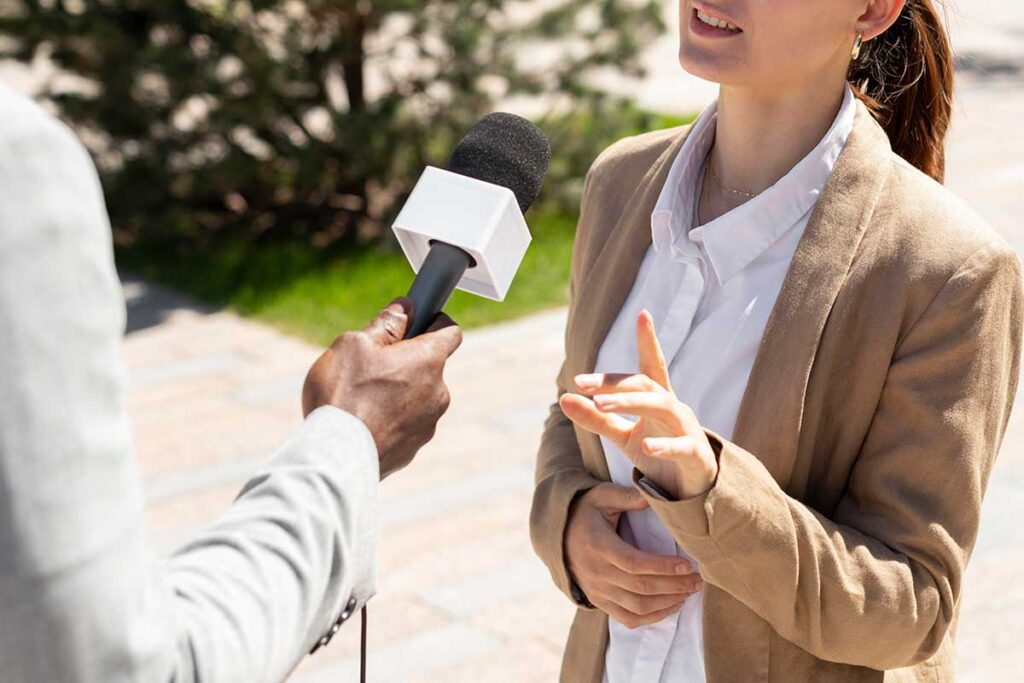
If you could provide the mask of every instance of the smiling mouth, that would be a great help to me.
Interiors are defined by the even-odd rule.
[[[697,20],[710,27],[733,33],[738,33],[743,32],[737,26],[725,20],[713,16],[699,9],[694,9],[694,14]]]

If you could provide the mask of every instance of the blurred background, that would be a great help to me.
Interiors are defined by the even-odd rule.
[[[500,108],[530,117],[550,136],[555,157],[542,196],[527,217],[535,239],[506,302],[498,304],[458,293],[447,310],[471,332],[447,372],[455,401],[436,438],[411,468],[383,485],[382,591],[370,609],[371,680],[466,681],[554,680],[572,611],[530,549],[527,528],[534,453],[560,361],[570,255],[583,173],[600,150],[620,137],[687,122],[716,95],[714,85],[689,77],[677,65],[677,3],[640,0],[0,0],[0,81],[31,96],[74,128],[92,153],[103,180],[129,315],[124,351],[130,374],[129,400],[155,555],[167,554],[228,505],[244,481],[300,421],[298,388],[318,349],[346,329],[360,327],[389,299],[406,291],[413,275],[390,233],[390,222],[426,164],[443,165],[457,141],[481,115]],[[947,181],[1020,250],[1024,245],[1024,140],[1019,131],[1024,103],[1024,4],[992,0],[946,1],[949,27],[958,57],[958,91]],[[1024,527],[1024,431],[1018,407],[990,486],[981,536],[968,576],[959,630],[961,679],[969,681],[1016,680],[1015,650],[1024,639]],[[356,680],[358,630],[350,627],[301,667],[293,679],[302,683]]]

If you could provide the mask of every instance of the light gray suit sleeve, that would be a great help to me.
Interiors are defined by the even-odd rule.
[[[146,550],[142,521],[143,502],[124,405],[124,375],[119,350],[124,323],[124,305],[112,258],[110,230],[99,184],[89,157],[69,131],[26,100],[0,87],[0,679],[3,683],[280,681],[338,620],[358,609],[376,590],[378,461],[372,437],[360,421],[334,408],[322,408],[311,415],[263,471],[249,481],[233,506],[211,527],[168,560],[153,559]]]

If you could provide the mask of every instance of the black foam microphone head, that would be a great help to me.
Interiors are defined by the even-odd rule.
[[[550,162],[551,154],[550,145],[545,135],[535,126],[524,118],[512,114],[497,112],[483,117],[469,132],[456,148],[448,164],[449,171],[508,188],[514,193],[521,210],[525,213],[538,196]]]

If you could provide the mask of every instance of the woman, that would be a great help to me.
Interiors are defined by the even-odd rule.
[[[566,681],[828,681],[953,680],[953,639],[964,569],[976,537],[981,501],[1016,391],[1022,322],[1020,264],[1009,246],[941,186],[951,101],[952,54],[931,0],[681,0],[681,66],[721,85],[719,99],[689,128],[650,133],[616,143],[599,157],[586,178],[574,258],[566,359],[540,451],[531,526],[534,545],[558,584],[579,606],[562,665]]]

